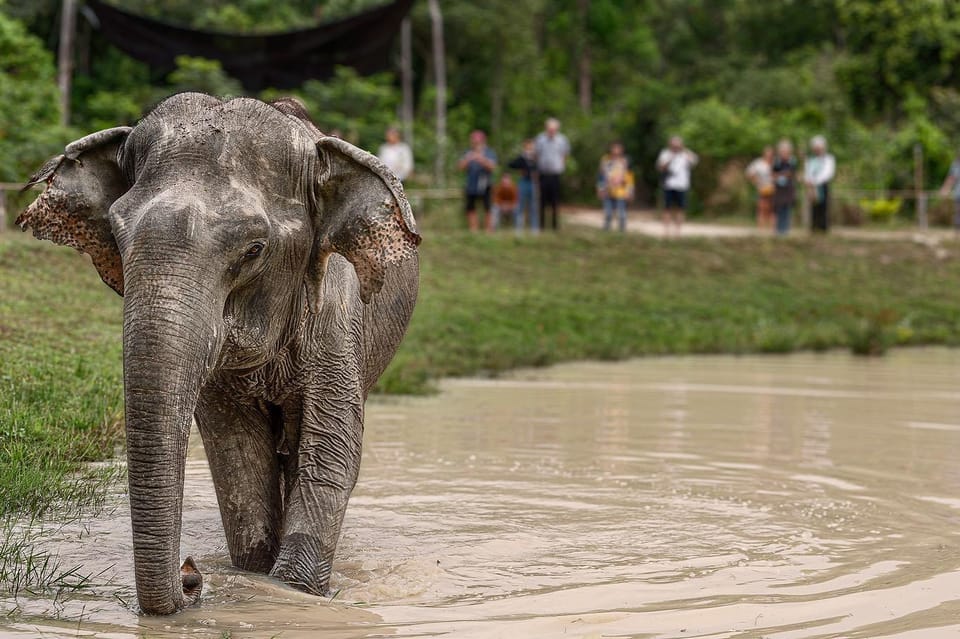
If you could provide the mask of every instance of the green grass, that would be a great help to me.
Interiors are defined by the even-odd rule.
[[[389,392],[420,392],[431,378],[472,374],[493,374],[520,366],[541,366],[574,359],[615,360],[633,356],[696,353],[772,353],[849,347],[856,353],[877,354],[894,345],[960,343],[960,300],[952,293],[960,282],[960,244],[946,244],[946,258],[925,246],[907,241],[885,242],[827,238],[782,240],[771,238],[661,240],[568,229],[561,235],[515,238],[509,232],[494,237],[450,232],[427,234],[422,249],[422,293],[407,338],[379,386]]]
[[[841,347],[873,355],[895,344],[958,344],[960,336],[960,244],[946,244],[946,254],[916,243],[824,239],[742,239],[665,241],[572,229],[538,237],[470,235],[427,219],[422,255],[422,292],[407,338],[377,388],[384,393],[428,392],[431,380],[450,375],[494,375],[509,369],[579,359],[615,360],[635,356],[680,353],[773,353]],[[39,514],[56,504],[95,501],[98,490],[77,474],[83,461],[111,458],[122,439],[121,299],[102,284],[84,256],[23,235],[5,232],[0,238],[0,518]]]
[[[50,595],[54,601],[61,601],[90,588],[99,577],[102,581],[109,567],[96,574],[83,573],[78,566],[66,567],[59,556],[48,551],[37,549],[34,544],[37,532],[29,527],[17,527],[8,521],[0,530],[0,596],[16,598],[23,593],[34,594],[46,593]]]
[[[106,487],[116,482],[120,472],[115,466],[93,467],[82,463],[112,457],[120,440],[122,405],[121,344],[121,299],[103,286],[87,260],[75,252],[9,232],[0,235],[0,596],[18,597],[21,593],[47,593],[56,602],[89,587],[93,576],[82,574],[76,566],[63,566],[59,557],[37,546],[36,542],[51,526],[46,523],[31,524],[41,518],[62,524],[102,506]]]
[[[85,489],[77,483],[78,462],[110,458],[119,440],[122,409],[121,334],[121,299],[103,285],[85,258],[71,250],[36,241],[16,233],[0,235],[0,430],[0,519],[9,514],[39,514],[54,503],[82,501]]]

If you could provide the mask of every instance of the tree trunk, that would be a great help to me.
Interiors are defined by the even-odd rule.
[[[436,114],[436,157],[434,171],[436,184],[441,187],[445,186],[446,168],[446,147],[447,143],[446,124],[446,112],[447,92],[445,62],[445,50],[442,14],[438,0],[428,0],[429,11],[431,19],[434,68],[434,73],[436,88],[435,106]]]
[[[413,84],[411,19],[408,15],[402,22],[401,27],[401,76],[402,92],[401,119],[404,138],[408,145],[413,149],[414,143],[414,111]]]
[[[578,89],[579,105],[582,111],[590,112],[592,105],[592,72],[588,17],[590,6],[590,0],[578,0],[577,4],[580,23],[580,42],[578,62]]]
[[[63,127],[69,125],[70,117],[71,87],[74,62],[73,58],[74,42],[76,27],[76,0],[62,0],[60,35],[58,51],[58,85],[60,96],[60,122]]]
[[[493,80],[490,92],[491,100],[491,137],[495,147],[499,146],[502,142],[502,122],[504,99],[504,70],[502,50],[498,47],[495,57],[495,66],[493,76]]]

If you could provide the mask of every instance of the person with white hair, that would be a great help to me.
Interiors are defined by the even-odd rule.
[[[806,159],[804,175],[804,180],[812,201],[811,216],[811,230],[816,233],[826,233],[829,228],[829,213],[828,209],[829,191],[829,184],[835,176],[835,159],[833,155],[828,153],[826,139],[821,134],[812,138],[810,142],[811,155]]]
[[[552,214],[550,229],[557,231],[559,224],[559,216],[558,209],[560,198],[561,176],[564,172],[566,167],[566,161],[571,152],[570,144],[566,136],[560,132],[560,121],[552,117],[546,120],[544,130],[535,138],[535,148],[540,187],[540,213],[539,220],[541,229],[546,228],[546,211],[548,204],[551,208]]]

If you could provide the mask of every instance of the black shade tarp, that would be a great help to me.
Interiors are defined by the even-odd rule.
[[[362,76],[389,69],[393,41],[402,20],[410,10],[413,0],[399,0],[309,29],[262,35],[233,34],[187,29],[123,11],[100,0],[87,0],[86,4],[96,14],[103,37],[127,54],[159,70],[174,70],[176,56],[185,55],[218,60],[229,74],[239,80],[246,90],[254,92],[270,87],[285,89],[299,86],[309,79],[326,79],[332,76],[337,65],[352,67]]]

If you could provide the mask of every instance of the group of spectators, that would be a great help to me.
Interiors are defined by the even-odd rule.
[[[542,132],[534,139],[525,140],[520,154],[509,161],[506,168],[519,171],[519,179],[515,184],[509,172],[504,171],[495,185],[490,184],[497,165],[497,155],[487,146],[485,134],[479,130],[471,133],[471,147],[460,159],[458,168],[466,174],[465,195],[465,209],[469,229],[477,231],[483,226],[489,231],[495,230],[504,216],[513,216],[515,230],[521,232],[528,223],[531,231],[538,232],[543,229],[557,230],[559,225],[558,205],[560,200],[561,180],[570,151],[569,141],[560,131],[560,121],[549,117]],[[656,164],[661,175],[664,192],[664,206],[663,219],[667,236],[674,227],[678,235],[684,218],[692,170],[698,161],[697,155],[685,147],[682,138],[674,136],[658,156]],[[605,230],[610,230],[616,215],[620,232],[626,230],[628,204],[635,195],[635,177],[621,142],[613,142],[600,162],[597,174],[596,191],[603,205]],[[487,223],[481,225],[478,213],[478,204],[482,204]]]
[[[520,154],[508,161],[507,168],[517,170],[518,178],[515,182],[509,171],[504,171],[494,184],[493,176],[498,165],[497,155],[487,144],[486,134],[479,129],[470,133],[470,148],[459,158],[458,169],[465,173],[465,211],[469,228],[477,232],[482,226],[491,232],[497,228],[502,216],[511,215],[516,232],[521,232],[528,226],[532,232],[537,233],[546,228],[557,230],[559,226],[559,210],[561,180],[570,152],[570,144],[566,136],[560,132],[560,122],[555,118],[547,118],[543,131],[535,138],[524,140]],[[402,182],[413,173],[413,157],[409,145],[402,141],[399,130],[390,127],[385,133],[385,143],[378,149],[378,157]],[[480,204],[486,218],[481,226],[478,210]]]
[[[747,167],[746,174],[757,190],[757,224],[762,229],[773,230],[780,235],[789,234],[793,212],[797,199],[797,183],[800,178],[811,200],[811,231],[825,234],[829,228],[829,186],[835,175],[836,165],[834,156],[827,151],[827,142],[823,136],[817,135],[810,140],[810,153],[806,159],[802,176],[797,175],[798,165],[792,143],[785,139],[779,141],[775,149],[771,146],[765,147],[762,154]]]
[[[477,204],[482,204],[485,217],[484,227],[491,232],[495,230],[504,216],[511,216],[517,233],[521,232],[528,226],[533,234],[548,229],[556,231],[559,227],[559,207],[562,176],[570,153],[570,145],[566,136],[560,132],[560,122],[555,118],[547,118],[543,131],[536,138],[524,140],[521,152],[507,163],[507,168],[518,171],[518,180],[514,181],[509,171],[504,171],[495,185],[491,183],[497,164],[497,155],[487,146],[485,133],[477,129],[470,134],[470,149],[463,154],[458,163],[458,168],[465,173],[465,209],[469,230],[478,231],[481,227]]]
[[[570,152],[570,142],[560,130],[560,121],[551,117],[546,120],[543,131],[534,138],[524,140],[521,152],[506,163],[506,168],[517,172],[516,182],[509,170],[503,170],[498,180],[493,180],[498,164],[497,154],[488,146],[485,132],[475,129],[470,135],[470,148],[459,158],[458,167],[465,175],[465,212],[469,229],[495,231],[504,219],[511,218],[518,234],[527,228],[534,233],[558,229],[561,180]],[[756,189],[756,212],[758,226],[781,235],[789,233],[800,184],[806,189],[812,203],[811,231],[825,233],[829,228],[829,186],[835,174],[836,164],[822,135],[810,139],[810,153],[806,158],[802,174],[798,174],[799,164],[790,141],[782,138],[775,147],[769,146],[746,168],[746,176]],[[680,136],[672,136],[655,161],[663,196],[662,217],[665,235],[680,234],[691,186],[691,174],[699,159]],[[601,159],[597,173],[596,192],[603,205],[604,229],[610,230],[616,217],[620,231],[626,231],[628,204],[635,196],[635,177],[621,142],[613,142]],[[413,172],[413,157],[409,146],[403,142],[397,129],[389,128],[378,156],[403,182]],[[960,192],[960,166],[949,177]],[[481,205],[485,218],[482,222],[479,213]]]

